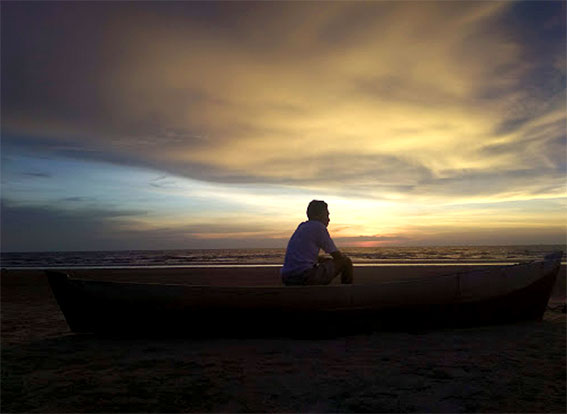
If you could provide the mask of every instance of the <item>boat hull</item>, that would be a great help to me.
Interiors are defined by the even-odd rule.
[[[407,281],[385,283],[374,285],[347,285],[282,287],[223,287],[122,283],[71,279],[64,273],[47,271],[47,276],[53,292],[72,332],[93,333],[117,336],[187,336],[191,337],[212,336],[302,336],[348,334],[381,330],[399,330],[410,331],[437,328],[449,328],[508,323],[542,318],[558,273],[561,256],[554,255],[541,262]]]

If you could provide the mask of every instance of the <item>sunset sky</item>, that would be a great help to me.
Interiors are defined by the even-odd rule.
[[[566,51],[566,2],[381,1],[373,2],[1,2],[1,101],[2,109],[1,168],[2,251],[284,247],[313,198],[328,201],[331,217],[329,230],[338,246],[564,244],[567,230]]]

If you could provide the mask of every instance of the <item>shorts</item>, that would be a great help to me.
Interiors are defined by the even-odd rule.
[[[337,274],[334,263],[332,259],[328,259],[317,264],[311,269],[309,269],[302,273],[297,275],[290,275],[282,278],[284,285],[325,285],[331,283],[331,282]]]

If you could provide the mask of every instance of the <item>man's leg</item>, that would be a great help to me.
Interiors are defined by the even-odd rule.
[[[305,273],[306,278],[304,283],[307,285],[323,285],[331,283],[332,280],[340,274],[342,284],[352,284],[353,280],[353,267],[351,259],[343,255],[343,257],[336,259],[332,259],[328,258],[323,260],[319,260],[319,265]]]
[[[305,282],[306,285],[326,285],[330,283],[338,274],[336,270],[336,265],[333,259],[327,258],[318,260],[318,265],[311,270],[307,271],[305,274],[306,277]]]
[[[336,259],[333,259],[335,266],[336,275],[341,274],[341,284],[353,284],[353,265],[351,259],[346,256],[341,257]]]

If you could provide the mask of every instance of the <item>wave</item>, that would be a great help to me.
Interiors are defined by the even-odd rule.
[[[226,249],[210,250],[181,249],[177,250],[137,250],[115,251],[73,252],[45,252],[1,253],[1,267],[6,268],[95,267],[168,267],[211,265],[279,265],[283,263],[286,249]],[[444,264],[459,263],[515,263],[540,259],[546,254],[557,250],[566,251],[565,246],[557,245],[523,245],[517,246],[400,247],[346,248],[342,250],[350,256],[355,264],[367,265],[378,264],[429,264],[440,263]]]

